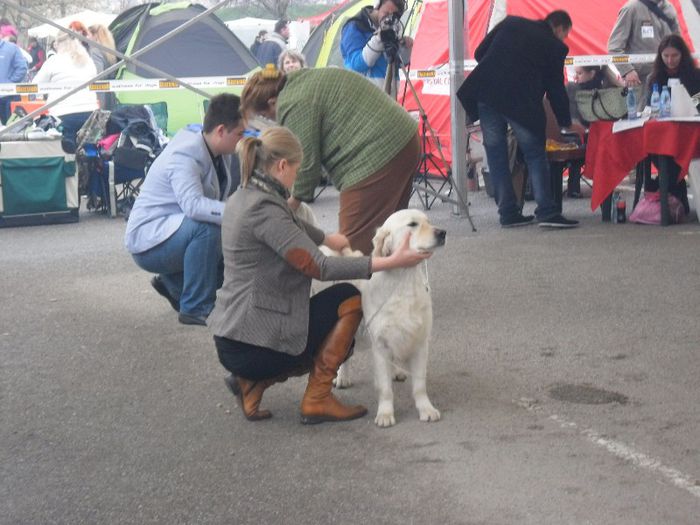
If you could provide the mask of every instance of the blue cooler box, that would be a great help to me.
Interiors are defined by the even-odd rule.
[[[79,207],[78,183],[75,165],[75,155],[64,153],[59,140],[52,140],[11,142],[0,142],[0,227],[77,222]]]

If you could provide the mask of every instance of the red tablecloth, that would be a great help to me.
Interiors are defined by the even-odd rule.
[[[636,164],[650,154],[670,155],[681,168],[681,176],[686,175],[691,160],[700,156],[700,123],[662,121],[650,120],[641,127],[617,133],[612,132],[613,122],[607,121],[593,122],[590,127],[586,153],[586,174],[593,179],[593,190],[591,200],[591,210],[597,209]]]

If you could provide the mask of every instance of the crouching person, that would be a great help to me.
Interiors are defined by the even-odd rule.
[[[221,94],[212,98],[201,130],[188,127],[178,132],[150,168],[129,216],[125,238],[126,247],[139,267],[156,275],[151,282],[156,291],[167,299],[177,312],[180,324],[203,325],[214,306],[216,291],[222,281],[221,226],[226,198],[236,189],[238,176],[231,168],[232,155],[244,130],[238,97],[230,94]]]
[[[222,229],[224,283],[217,295],[216,304],[209,320],[220,362],[232,374],[225,383],[238,399],[245,417],[251,421],[271,418],[271,412],[260,408],[263,393],[269,387],[290,377],[309,373],[309,380],[301,405],[302,423],[359,419],[368,412],[364,406],[347,406],[334,397],[331,390],[338,368],[351,352],[355,334],[362,317],[360,292],[348,283],[336,284],[310,298],[311,280],[368,279],[373,272],[392,268],[414,266],[430,255],[408,249],[408,237],[400,250],[388,257],[327,257],[317,248],[321,243],[338,252],[350,244],[342,234],[327,234],[298,218],[288,205],[289,193],[302,161],[302,147],[299,141],[286,127],[272,127],[263,132],[259,138],[245,137],[238,146],[241,168],[241,187],[226,204]]]

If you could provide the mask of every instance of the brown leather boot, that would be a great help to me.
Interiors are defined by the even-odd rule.
[[[249,421],[256,421],[270,418],[272,415],[270,411],[259,409],[263,394],[266,389],[273,384],[285,380],[280,378],[261,380],[254,381],[232,375],[225,378],[226,384],[231,391],[238,399],[244,415]]]
[[[336,375],[338,369],[348,355],[353,339],[362,317],[361,302],[360,296],[354,296],[341,303],[338,309],[338,321],[321,345],[316,355],[301,406],[302,424],[313,424],[328,421],[341,421],[355,419],[364,416],[368,410],[362,406],[347,406],[340,403],[332,393],[332,382]]]
[[[311,366],[311,362],[300,362],[297,367],[287,371],[285,373],[273,378],[262,380],[252,380],[237,376],[232,374],[224,379],[226,384],[229,389],[238,399],[244,415],[249,421],[256,421],[270,418],[272,415],[270,411],[266,410],[260,410],[259,407],[264,391],[271,385],[284,382],[290,377],[295,377],[305,375],[310,371]]]

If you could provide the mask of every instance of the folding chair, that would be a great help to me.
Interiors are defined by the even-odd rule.
[[[108,213],[112,218],[121,213],[127,218],[153,159],[144,159],[144,162],[128,163],[121,157],[117,155],[106,157],[97,142],[83,145],[84,156],[89,160],[90,172],[88,195],[88,208]],[[167,104],[162,102],[143,105],[150,108],[158,126],[163,131],[167,130]],[[134,104],[117,106],[117,107],[138,106]]]

